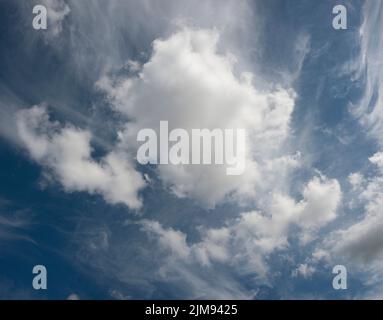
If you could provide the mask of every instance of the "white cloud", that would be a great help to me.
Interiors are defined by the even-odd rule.
[[[301,264],[292,272],[292,276],[294,277],[301,276],[305,279],[307,279],[311,277],[314,273],[316,269],[314,267],[307,264]]]
[[[183,258],[189,256],[189,248],[186,242],[186,235],[181,232],[174,230],[170,228],[166,229],[159,223],[155,221],[143,220],[141,223],[144,230],[150,234],[154,234],[158,236],[158,242],[160,246],[169,250],[170,250],[170,253]]]
[[[383,172],[383,152],[379,152],[373,155],[373,156],[369,158],[370,162],[376,165],[379,169],[379,170]]]
[[[353,202],[357,201],[364,209],[363,215],[356,221],[343,228],[340,228],[329,235],[324,242],[323,249],[334,259],[345,259],[350,263],[364,272],[371,271],[377,274],[381,274],[380,270],[383,265],[383,237],[382,235],[383,221],[382,209],[383,205],[383,190],[382,153],[377,153],[368,159],[375,168],[375,175],[370,177],[357,173],[352,174],[349,179],[353,187],[353,194],[356,200],[352,199]]]
[[[297,235],[306,237],[306,232],[310,232],[313,238],[318,230],[336,217],[336,211],[341,199],[341,192],[339,184],[336,180],[331,180],[324,177],[318,178],[314,177],[306,186],[303,191],[303,198],[300,202],[296,202],[288,196],[276,195],[268,209],[265,213],[253,211],[243,213],[236,219],[226,221],[222,228],[201,229],[201,241],[188,245],[186,241],[186,235],[171,228],[164,228],[158,222],[146,221],[142,222],[143,229],[148,233],[156,236],[160,247],[171,253],[173,259],[179,259],[186,263],[196,263],[206,267],[218,263],[230,266],[240,274],[252,275],[261,281],[267,279],[269,269],[267,263],[268,257],[277,250],[287,249],[289,245],[288,239],[290,227],[297,226],[302,231]],[[305,276],[309,276],[314,271],[312,266],[299,270]]]
[[[11,216],[4,214],[4,210],[1,205],[1,200],[0,202],[0,246],[7,242],[14,241],[20,241],[35,243],[35,241],[30,237],[29,237],[25,231],[29,228],[30,221],[23,217],[18,217],[15,213]],[[9,211],[9,209],[6,210]]]
[[[359,118],[362,124],[368,129],[370,134],[378,140],[381,145],[383,145],[383,114],[381,106],[383,105],[383,36],[382,32],[376,32],[376,30],[380,30],[383,19],[382,15],[383,9],[383,3],[379,1],[368,1],[364,3],[363,12],[363,18],[364,20],[359,32],[360,54],[354,62],[353,69],[355,78],[363,83],[364,87],[364,91],[360,101],[356,104],[351,106],[352,113]]]
[[[129,145],[137,145],[136,136],[138,131],[143,128],[151,128],[158,131],[160,120],[169,120],[169,130],[180,128],[190,130],[195,128],[220,129],[246,129],[248,134],[247,139],[246,168],[242,176],[226,176],[224,166],[159,165],[158,170],[160,178],[178,195],[196,199],[208,206],[213,206],[229,195],[244,198],[254,198],[257,189],[266,189],[264,184],[271,179],[281,179],[283,169],[291,162],[286,161],[281,164],[283,168],[278,168],[279,162],[275,160],[281,157],[290,157],[283,154],[283,143],[289,135],[289,124],[294,105],[295,93],[290,89],[277,88],[273,91],[259,91],[252,85],[250,72],[239,74],[235,70],[233,55],[218,53],[219,31],[203,29],[184,28],[165,39],[154,41],[152,58],[142,66],[142,70],[137,77],[120,77],[106,76],[100,79],[97,84],[100,89],[104,90],[116,109],[130,119],[123,134],[123,141]],[[273,160],[273,170],[269,169]]]
[[[62,32],[63,28],[63,22],[66,17],[70,12],[70,9],[66,1],[62,0],[39,0],[39,4],[43,5],[47,8],[48,22],[48,32],[50,36],[56,37]]]
[[[363,177],[360,173],[356,172],[349,175],[348,180],[354,190],[358,189],[361,185],[363,182]]]
[[[303,190],[304,201],[299,204],[303,206],[299,216],[299,223],[303,228],[315,229],[319,228],[336,218],[336,211],[340,203],[342,194],[340,186],[337,180],[333,179],[331,180],[323,178],[314,177]]]
[[[338,260],[343,259],[371,279],[383,274],[379,271],[383,264],[383,239],[381,235],[383,220],[381,210],[383,203],[383,152],[378,152],[368,159],[374,168],[374,175],[366,175],[359,172],[355,172],[349,175],[348,180],[351,186],[351,191],[348,205],[350,209],[362,208],[362,214],[358,215],[356,223],[353,221],[333,232],[326,237],[323,247],[318,250],[324,251],[328,260]],[[376,32],[382,24],[383,2],[376,1],[374,2],[365,2],[363,6],[363,23],[359,31],[359,36],[356,40],[360,45],[360,53],[352,63],[347,63],[346,68],[352,75],[352,81],[357,81],[358,85],[362,86],[363,90],[360,100],[350,106],[350,110],[357,118],[367,133],[377,141],[379,145],[383,146],[383,114],[381,106],[383,105],[383,58],[382,54],[383,46],[383,36],[381,32]]]
[[[74,293],[70,294],[67,298],[67,300],[80,300],[79,296],[77,294]]]
[[[50,121],[49,116],[45,108],[40,106],[35,106],[30,109],[20,111],[17,115],[17,129],[21,139],[34,160],[48,168],[62,184],[66,191],[86,191],[92,194],[96,193],[102,195],[106,201],[113,204],[122,203],[136,209],[141,206],[141,201],[138,196],[138,192],[145,184],[140,174],[136,171],[126,152],[116,149],[105,156],[99,161],[92,159],[91,135],[89,131],[79,129],[69,125],[61,127],[59,123]]]
[[[356,267],[360,267],[365,274],[367,270],[374,271],[369,275],[378,274],[383,262],[383,238],[381,234],[383,223],[382,209],[383,203],[383,152],[378,152],[368,159],[374,168],[374,175],[365,175],[359,172],[350,174],[348,180],[352,189],[352,198],[349,202],[349,207],[354,208],[356,204],[364,208],[363,214],[356,222],[350,223],[345,227],[339,229],[330,234],[324,242],[324,250],[334,258],[339,257],[346,258],[349,263],[353,263]],[[376,32],[382,23],[383,2],[365,2],[363,8],[363,23],[359,31],[360,53],[353,63],[348,65],[348,71],[352,71],[354,78],[362,84],[364,89],[360,100],[349,109],[358,118],[368,134],[375,138],[379,144],[383,144],[382,136],[383,130],[383,113],[381,107],[383,103],[383,58],[382,54],[383,46],[383,36],[381,32]]]

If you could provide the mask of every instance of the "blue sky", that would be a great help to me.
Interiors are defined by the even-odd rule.
[[[19,1],[1,0],[0,8],[0,299],[65,299],[71,295],[84,299],[192,299],[196,298],[293,299],[354,299],[382,297],[383,240],[381,236],[383,195],[382,100],[383,1],[230,1],[210,0],[195,6],[191,1],[133,1],[63,0]],[[173,127],[196,128],[245,127],[249,133],[246,172],[240,177],[225,177],[220,168],[197,166],[140,165],[135,158],[137,129],[157,126],[161,120],[169,120]],[[48,290],[34,290],[32,286],[32,267],[39,264],[45,265],[48,272]],[[48,30],[34,30],[32,7],[41,3],[48,8]],[[333,290],[332,267],[343,264],[348,270],[348,290]],[[334,30],[332,8],[341,3],[347,8],[348,30]]]

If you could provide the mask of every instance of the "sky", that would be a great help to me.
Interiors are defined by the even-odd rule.
[[[383,109],[383,1],[305,0],[209,0],[198,3],[188,0],[109,0],[0,0],[0,299],[383,299]],[[151,128],[158,134],[160,121],[169,121],[169,129],[246,129],[245,169],[242,175],[227,175],[222,165],[142,164],[137,161],[137,133],[144,128]],[[35,265],[44,265],[47,271],[47,290],[35,290],[32,285]],[[48,25],[46,30],[33,29],[34,5],[47,7]],[[343,265],[347,271],[347,290],[333,289],[333,267]],[[347,29],[333,29],[333,7],[343,5],[347,10]]]

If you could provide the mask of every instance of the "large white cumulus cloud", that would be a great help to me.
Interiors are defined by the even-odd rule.
[[[97,86],[105,91],[109,100],[115,108],[130,119],[122,138],[126,144],[137,147],[136,137],[139,130],[145,128],[152,128],[158,132],[160,120],[169,121],[169,129],[182,128],[191,132],[192,129],[246,129],[247,133],[246,169],[244,174],[239,176],[226,176],[224,166],[159,165],[158,170],[160,178],[178,195],[194,198],[209,206],[213,206],[228,195],[244,197],[254,197],[263,184],[281,171],[289,164],[296,165],[296,158],[279,162],[274,160],[286,156],[281,153],[281,145],[289,135],[289,123],[294,105],[295,94],[292,90],[280,88],[270,92],[257,90],[252,83],[250,73],[236,71],[235,56],[218,51],[219,35],[217,31],[208,29],[197,29],[185,27],[165,39],[154,41],[152,55],[149,61],[142,66],[138,75],[126,77],[107,75],[98,81]],[[281,168],[274,168],[279,163]]]
[[[62,127],[56,122],[50,121],[49,116],[45,108],[40,106],[36,106],[29,109],[20,111],[17,115],[17,128],[21,139],[34,160],[40,163],[53,172],[54,176],[59,180],[67,191],[83,191],[100,194],[110,203],[114,204],[119,203],[125,204],[132,208],[138,208],[142,205],[137,192],[145,185],[140,173],[136,172],[131,160],[127,157],[127,153],[117,149],[109,153],[99,161],[92,159],[91,135],[89,131],[79,129],[69,125]]]

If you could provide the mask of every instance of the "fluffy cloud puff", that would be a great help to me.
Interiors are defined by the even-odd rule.
[[[377,264],[383,265],[383,237],[381,232],[383,225],[383,217],[381,209],[383,205],[383,153],[379,152],[369,158],[370,162],[375,166],[376,170],[375,176],[371,177],[366,177],[360,173],[355,173],[350,175],[349,180],[353,189],[353,194],[357,200],[364,208],[364,215],[356,222],[345,228],[336,231],[327,239],[326,244],[329,251],[336,255],[340,255],[349,259],[363,266]]]
[[[137,147],[136,135],[141,128],[151,128],[159,132],[159,121],[164,120],[169,121],[169,129],[182,128],[187,130],[198,129],[246,129],[247,135],[246,170],[242,176],[226,176],[224,166],[158,165],[159,178],[177,195],[191,197],[209,206],[213,206],[229,195],[247,198],[254,198],[257,189],[262,189],[267,181],[280,177],[288,161],[284,161],[281,168],[276,168],[278,161],[273,161],[274,167],[270,171],[271,162],[279,157],[283,157],[281,145],[289,135],[289,123],[294,105],[295,95],[293,91],[280,88],[272,92],[260,91],[253,86],[250,73],[239,73],[235,68],[235,58],[231,55],[219,52],[218,47],[219,35],[213,30],[185,28],[162,40],[158,39],[153,43],[153,53],[149,61],[143,65],[138,75],[126,77],[109,75],[100,79],[96,85],[106,93],[114,108],[131,119],[122,135],[123,143]]]
[[[40,0],[39,3],[45,6],[47,10],[48,20],[48,31],[50,35],[54,37],[58,36],[61,32],[63,28],[63,22],[66,17],[70,12],[70,9],[67,3],[63,0]]]
[[[92,159],[91,135],[89,131],[79,129],[69,125],[61,127],[59,123],[51,121],[45,107],[35,106],[30,109],[17,112],[17,127],[19,135],[25,146],[34,160],[48,168],[61,183],[67,191],[83,191],[100,194],[111,204],[122,203],[134,209],[141,207],[141,201],[138,196],[138,192],[145,184],[140,174],[134,170],[134,166],[128,157],[126,152],[116,149],[105,156],[99,161]]]
[[[334,219],[341,200],[342,193],[338,182],[324,177],[319,178],[314,177],[305,187],[302,193],[303,199],[298,202],[287,196],[277,195],[266,212],[253,211],[242,213],[237,219],[226,221],[224,227],[213,229],[203,229],[201,235],[201,241],[188,245],[186,241],[186,235],[179,231],[161,226],[158,222],[145,220],[140,223],[144,231],[156,237],[158,245],[169,253],[172,258],[199,264],[203,266],[209,266],[213,263],[222,263],[230,265],[241,274],[250,274],[260,279],[266,279],[268,271],[267,258],[276,250],[283,250],[289,246],[288,239],[289,231],[292,226],[297,226],[303,233],[310,232],[312,238],[316,231]],[[307,277],[312,270],[312,267],[301,270]]]
[[[302,277],[305,279],[307,279],[311,277],[315,271],[315,268],[307,264],[299,264],[299,266],[292,272],[292,276],[295,277],[301,276]]]

